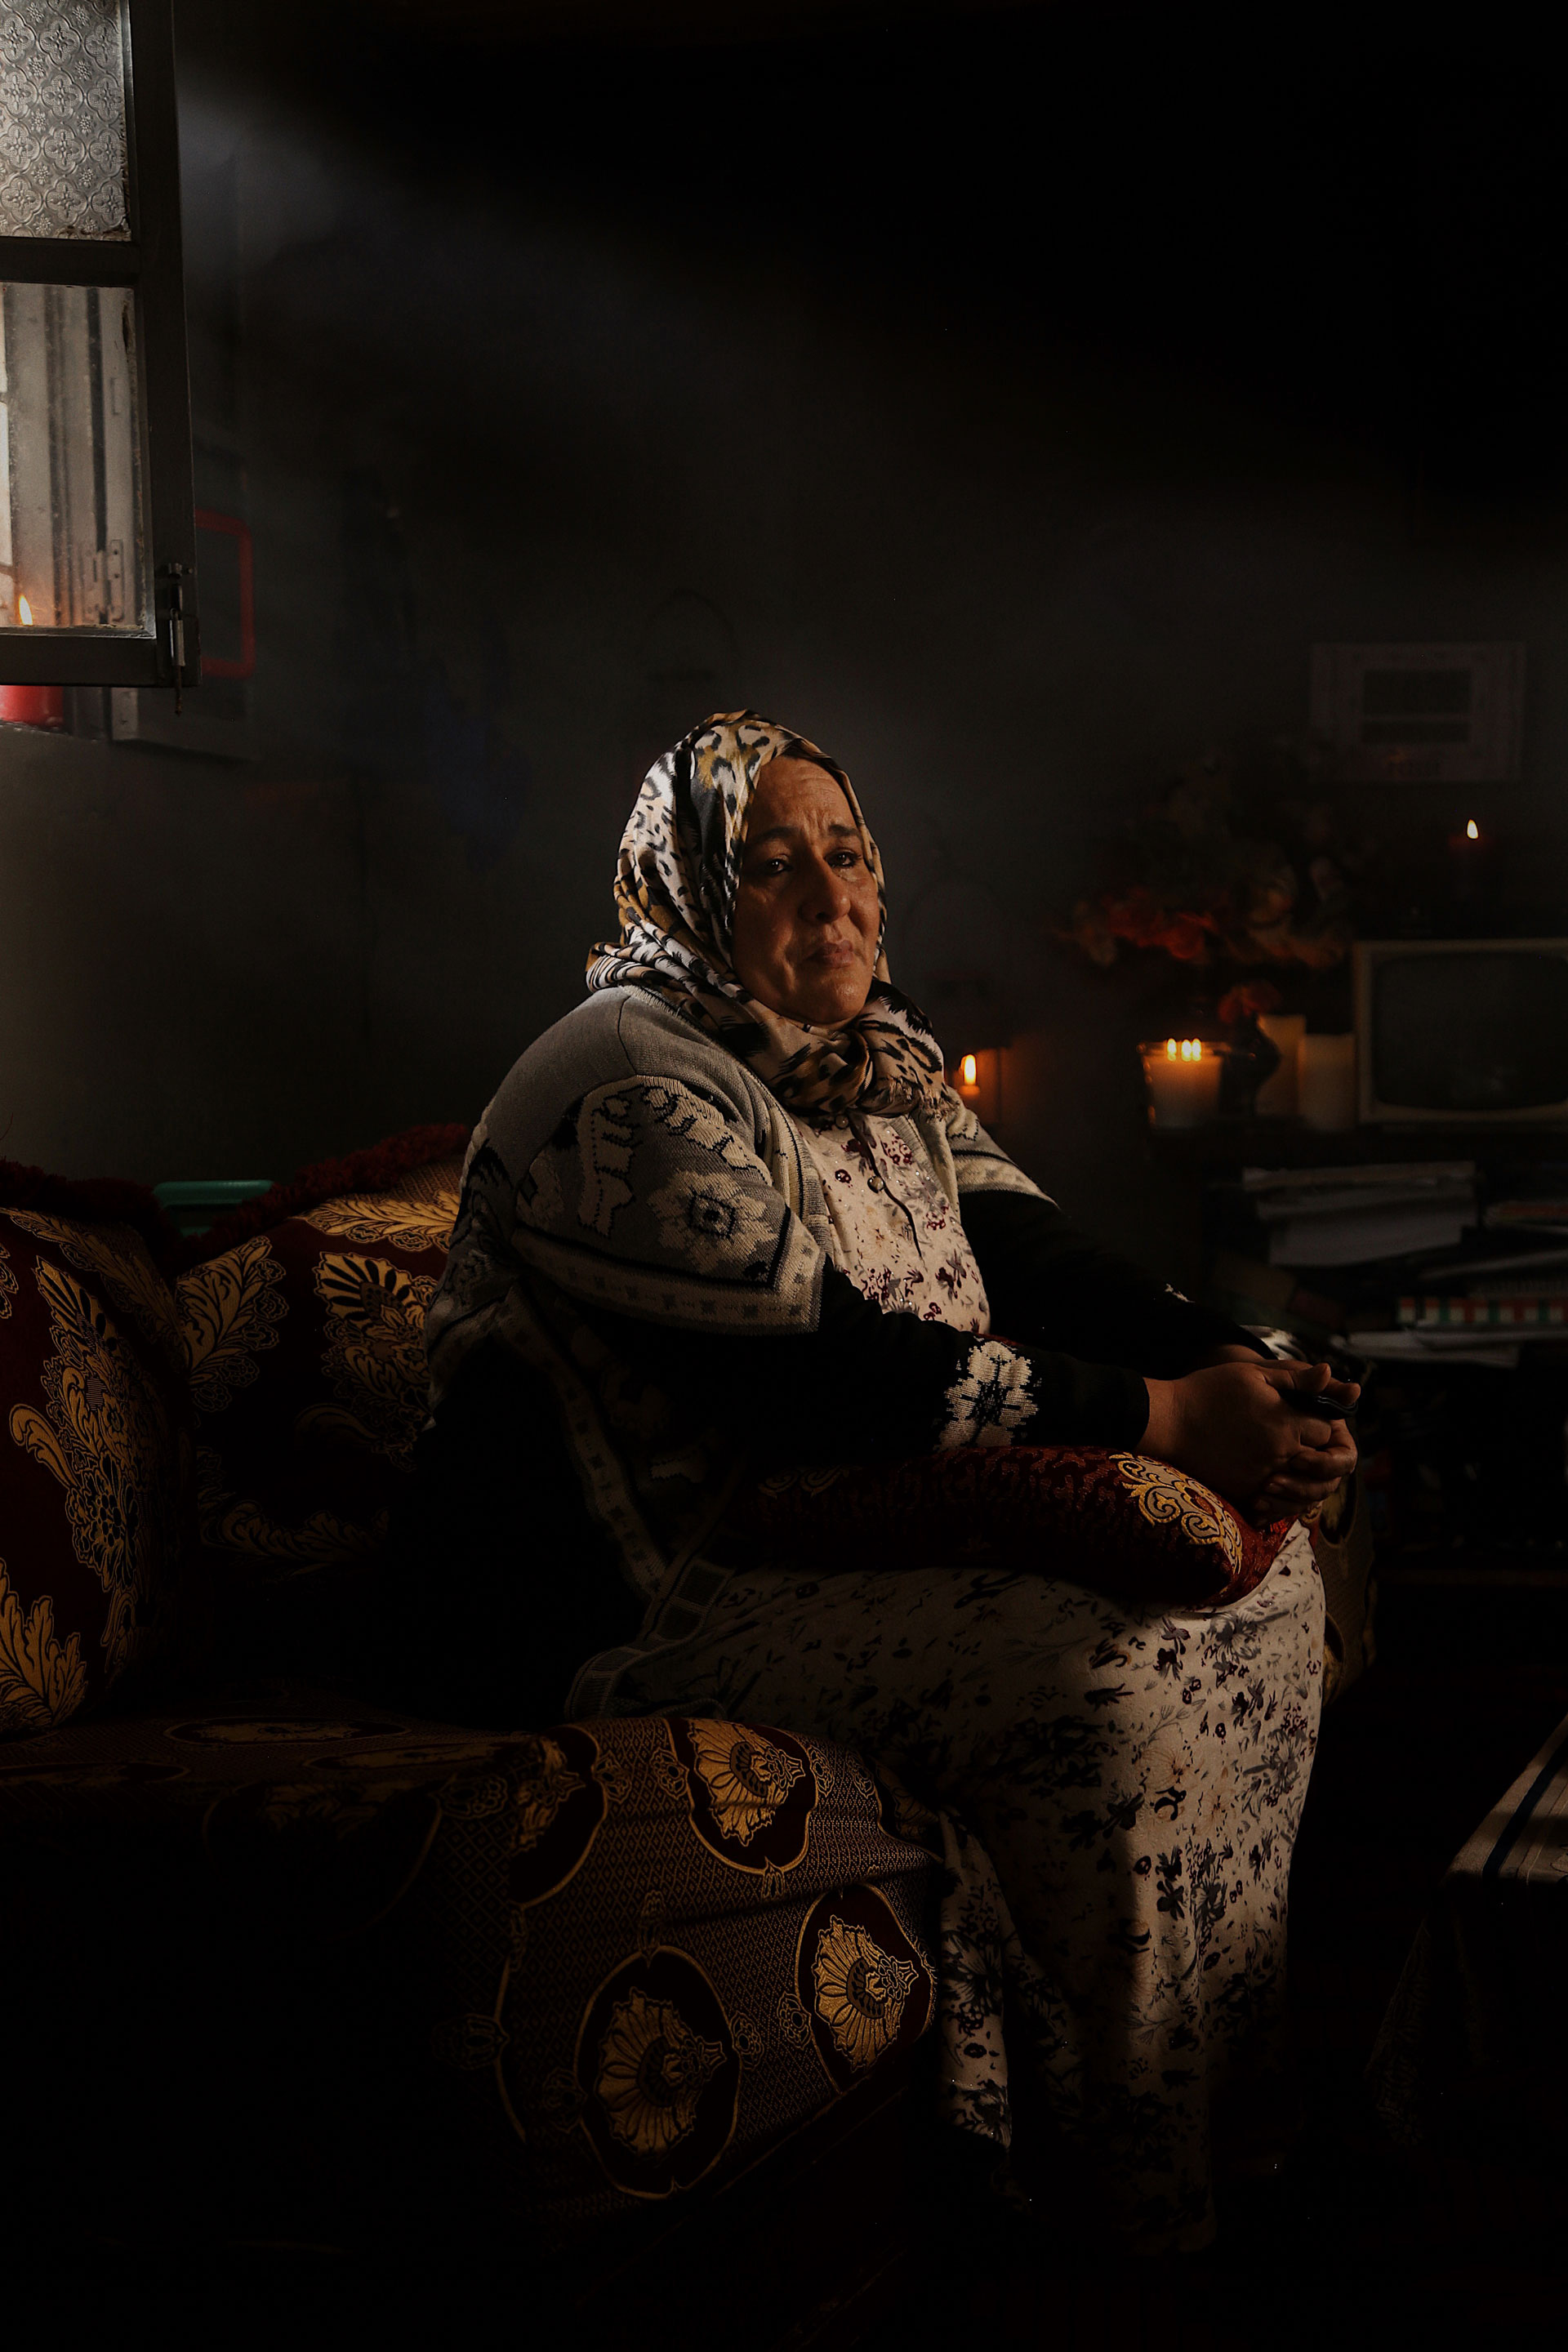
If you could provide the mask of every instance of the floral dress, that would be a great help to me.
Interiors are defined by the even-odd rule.
[[[1322,1590],[1306,1532],[1299,1530],[1260,1587],[1231,1609],[1149,1612],[1082,1590],[1043,1560],[1007,1570],[966,1567],[812,1577],[773,1570],[735,1575],[698,1637],[635,1666],[621,1683],[616,1709],[784,1725],[857,1746],[884,1761],[949,1812],[950,1879],[942,1916],[946,2106],[953,2122],[1005,2144],[1011,2136],[1006,2011],[1017,2064],[1032,2068],[1060,2139],[1092,2165],[1100,2210],[1131,2250],[1199,2248],[1212,2236],[1214,2147],[1247,2156],[1284,2142],[1291,2116],[1282,2048],[1288,1878],[1316,1740],[1321,1687]],[[836,1263],[882,1306],[984,1332],[989,1321],[984,1284],[961,1223],[889,1121],[859,1119],[802,1134],[829,1201]]]

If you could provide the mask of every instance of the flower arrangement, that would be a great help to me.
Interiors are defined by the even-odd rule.
[[[1333,801],[1325,794],[1322,755],[1278,746],[1260,772],[1212,755],[1188,765],[1170,786],[1141,808],[1113,847],[1113,879],[1096,895],[1079,900],[1063,934],[1101,967],[1114,963],[1124,947],[1159,951],[1182,963],[1296,964],[1321,971],[1343,961],[1353,939],[1352,893],[1370,864],[1373,845],[1349,837]]]

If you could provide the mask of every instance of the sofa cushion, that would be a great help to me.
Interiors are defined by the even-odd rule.
[[[202,2227],[254,2230],[258,2168],[272,2231],[322,2227],[322,2217],[271,2209],[281,2189],[348,2201],[400,2200],[418,2218],[458,2182],[505,2233],[530,2210],[543,2217],[545,2242],[722,2184],[837,2101],[900,2074],[935,2010],[933,1821],[849,1750],[779,1727],[694,1718],[589,1721],[504,1735],[454,1730],[294,1690],[216,1700],[184,1714],[87,1725],[37,1741],[0,1768],[0,1862],[32,1925],[0,1922],[0,1946],[63,2132],[80,2134],[69,2069],[98,2084],[144,2049],[156,2095],[121,2094],[142,2168],[148,2120],[166,2112],[181,2181],[159,2172],[155,2199],[232,2198],[239,2212],[204,2215]],[[139,1971],[178,1994],[153,2035]],[[247,2053],[263,2023],[277,2054],[252,2084]],[[236,1999],[256,1979],[261,2015]]]
[[[986,1557],[1006,1559],[1131,1600],[1179,1602],[1235,1601],[1260,1583],[1295,1525],[1294,1518],[1255,1528],[1229,1504],[1188,1475],[1147,1456],[1102,1449],[1016,1446],[958,1448],[890,1463],[786,1471],[763,1478],[736,1496],[714,1549],[723,1556],[763,1557],[811,1568],[901,1568]]]
[[[350,1192],[304,1206],[268,1227],[243,1234],[189,1268],[177,1284],[178,1310],[197,1420],[197,1485],[205,1559],[221,1588],[243,1591],[259,1583],[368,1566],[380,1553],[392,1506],[427,1412],[423,1331],[426,1309],[441,1275],[458,1202],[460,1160],[451,1158],[397,1171],[388,1190]]]
[[[14,1206],[0,1211],[0,1737],[44,1733],[100,1701],[132,1666],[146,1666],[174,1636],[190,1536],[191,1441],[184,1360],[172,1293],[155,1265],[146,1240],[130,1226]]]

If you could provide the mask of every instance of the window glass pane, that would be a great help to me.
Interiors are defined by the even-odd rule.
[[[125,237],[129,235],[122,0],[7,0],[0,9],[0,234],[36,236]]]
[[[0,626],[102,627],[147,632],[138,440],[135,414],[132,295],[125,289],[9,284],[0,290]]]

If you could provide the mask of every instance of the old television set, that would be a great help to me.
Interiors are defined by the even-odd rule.
[[[1568,938],[1363,941],[1355,950],[1356,1038],[1360,1118],[1365,1123],[1386,1125],[1568,1125]]]

